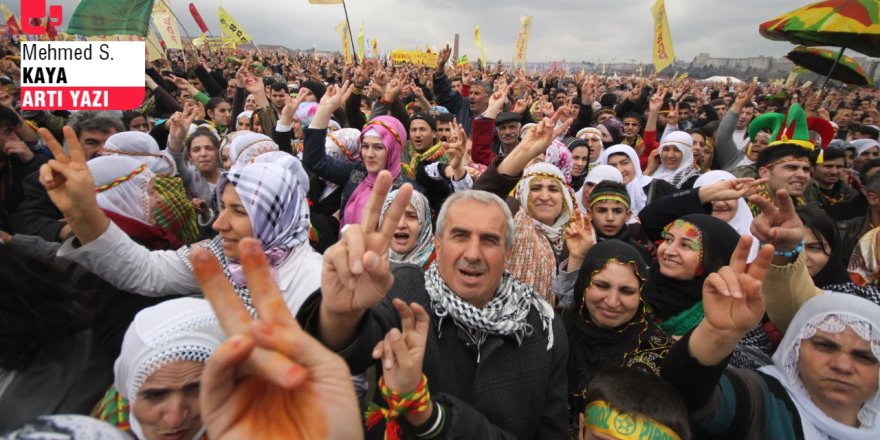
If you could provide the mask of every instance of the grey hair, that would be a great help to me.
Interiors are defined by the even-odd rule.
[[[456,192],[451,196],[446,199],[441,208],[437,217],[435,232],[435,236],[441,236],[445,231],[447,211],[451,205],[458,201],[469,200],[475,201],[482,204],[489,205],[494,204],[498,206],[504,214],[507,227],[505,238],[505,249],[511,249],[515,242],[515,226],[512,213],[507,203],[498,196],[492,193],[480,190],[465,190],[467,191]]]
[[[121,119],[121,115],[111,111],[79,111],[74,113],[68,118],[67,125],[71,126],[78,137],[82,132],[96,130],[105,133],[109,133],[113,128],[118,132],[124,132],[125,128]]]

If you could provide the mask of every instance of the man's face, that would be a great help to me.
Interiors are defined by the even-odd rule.
[[[486,204],[473,200],[459,200],[447,208],[444,229],[435,234],[435,248],[440,276],[454,293],[474,307],[481,308],[492,299],[501,281],[510,253],[506,242],[507,226],[506,217],[500,207],[493,203]],[[473,215],[476,211],[482,215]]]
[[[419,119],[413,119],[410,124],[409,137],[414,148],[420,153],[425,151],[433,145],[434,141],[434,132],[426,121]]]
[[[614,116],[613,113],[609,112],[605,112],[597,116],[597,124],[600,124],[606,120],[611,118]]]
[[[442,141],[447,141],[451,138],[452,132],[452,123],[443,121],[437,121],[437,127],[436,136]]]
[[[471,90],[469,100],[470,101],[469,106],[470,110],[475,114],[480,114],[485,111],[488,105],[488,95],[485,90],[481,87],[473,87]]]
[[[515,121],[508,121],[498,126],[498,134],[502,145],[509,146],[514,146],[518,143],[521,124]]]
[[[727,109],[727,105],[722,103],[714,106],[713,106],[715,110],[718,114],[719,118],[723,118],[723,117],[726,113]]]
[[[270,95],[270,99],[273,106],[276,110],[281,111],[285,105],[287,94],[285,91],[281,90],[275,91],[277,90],[272,90]]]
[[[840,179],[845,168],[845,159],[843,157],[831,160],[825,160],[822,164],[818,164],[813,168],[812,177],[823,187],[828,188],[836,184]]]
[[[855,150],[851,148],[844,149],[844,164],[846,169],[852,169],[854,165],[855,154]]]
[[[623,123],[624,133],[626,137],[631,138],[639,134],[641,127],[640,123],[637,119],[633,118],[624,118]]]
[[[848,126],[852,116],[852,110],[845,108],[840,108],[836,113],[833,120],[836,123],[841,127]]]
[[[202,92],[206,91],[203,84],[202,84],[200,80],[196,77],[197,78],[190,78],[189,80],[192,85],[197,89]]]
[[[741,111],[736,127],[739,130],[743,130],[747,128],[751,120],[754,115],[754,107],[744,107]]]
[[[103,155],[104,151],[104,144],[109,137],[117,133],[116,128],[110,128],[108,131],[92,130],[81,132],[78,139],[83,148],[87,160],[97,156]]]
[[[563,105],[565,105],[568,98],[567,94],[564,92],[558,92],[554,97],[553,103],[555,108],[557,108],[557,109]]]
[[[689,120],[691,116],[691,112],[689,107],[684,104],[681,104],[679,110],[679,117],[681,121],[685,121]]]
[[[236,90],[236,86],[234,81],[229,81],[229,82],[226,89],[226,98],[231,101],[234,99]]]
[[[461,80],[457,79],[451,81],[451,86],[454,91],[458,93],[460,93],[462,84]]]
[[[761,167],[758,172],[762,178],[769,177],[768,185],[772,194],[781,189],[786,189],[792,197],[802,196],[810,179],[811,165],[807,158],[797,158],[793,156],[788,156],[778,160],[772,167]]]
[[[138,131],[148,133],[150,130],[150,125],[144,116],[139,116],[134,118],[130,121],[129,126],[130,131]]]

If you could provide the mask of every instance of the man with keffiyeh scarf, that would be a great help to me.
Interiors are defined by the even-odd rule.
[[[408,384],[417,382],[424,372],[430,395],[424,409],[400,415],[397,420],[408,438],[441,435],[450,438],[564,438],[566,434],[566,376],[567,344],[564,330],[550,306],[529,286],[514,279],[505,269],[513,241],[513,219],[507,206],[498,196],[482,191],[458,192],[448,199],[439,213],[435,238],[437,261],[424,273],[413,265],[391,265],[386,257],[395,228],[413,189],[405,184],[379,224],[380,208],[391,183],[389,173],[381,172],[361,224],[347,227],[339,243],[326,251],[321,290],[306,301],[298,317],[304,328],[344,357],[355,375],[370,366],[388,340],[401,341],[396,328],[404,328],[403,338],[411,344],[410,336],[406,334],[413,317],[397,316],[403,303],[426,310],[431,322],[419,334],[424,342],[407,350],[418,360]],[[393,388],[397,380],[386,376],[402,373],[382,361],[384,385],[402,395],[413,390]],[[385,426],[381,424],[369,430],[367,438],[382,438]],[[398,353],[394,356],[402,371],[407,368]],[[385,406],[378,392],[373,400]],[[478,218],[469,213],[480,211]]]

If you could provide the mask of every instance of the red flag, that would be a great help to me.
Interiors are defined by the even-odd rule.
[[[191,14],[196,22],[202,33],[208,33],[208,27],[202,18],[196,7],[193,3],[189,3],[189,9]]]
[[[21,29],[20,28],[14,15],[12,15],[7,21],[8,31],[11,35],[16,36],[22,33]]]

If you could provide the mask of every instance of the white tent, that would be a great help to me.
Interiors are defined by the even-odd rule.
[[[743,81],[737,78],[730,76],[715,76],[705,79],[705,81],[710,82],[724,83],[739,84],[743,83]]]

